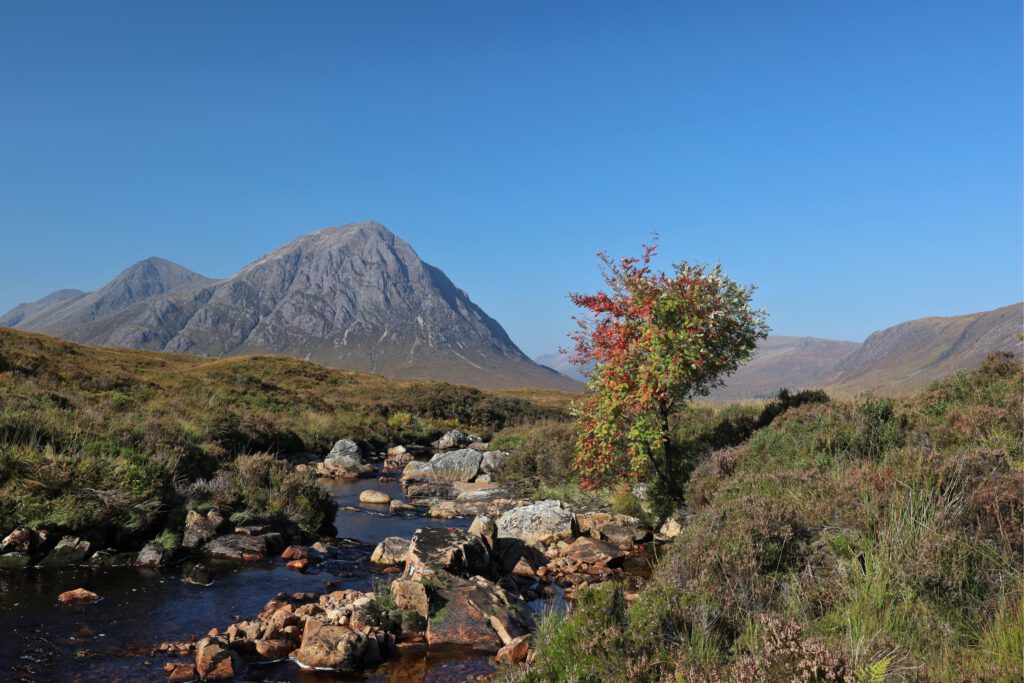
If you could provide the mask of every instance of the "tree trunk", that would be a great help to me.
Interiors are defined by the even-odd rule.
[[[663,447],[663,463],[662,472],[664,489],[673,500],[681,500],[681,489],[677,480],[675,469],[675,456],[672,444],[670,426],[671,404],[667,401],[661,401],[659,405],[659,415],[661,423],[661,432]]]

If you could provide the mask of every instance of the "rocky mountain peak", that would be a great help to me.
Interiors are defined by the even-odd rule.
[[[280,353],[337,367],[411,378],[438,379],[484,387],[540,387],[578,390],[579,384],[529,360],[501,328],[439,269],[424,262],[410,245],[378,222],[370,221],[320,229],[298,237],[256,260],[225,280],[213,281],[159,258],[148,259],[132,266],[99,291],[18,322],[16,326],[90,344],[161,350],[213,356],[259,353]]]

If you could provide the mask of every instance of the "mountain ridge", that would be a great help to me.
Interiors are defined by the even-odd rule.
[[[982,365],[991,353],[999,351],[1024,352],[1024,343],[1016,336],[1024,327],[1024,304],[1018,303],[991,310],[954,316],[931,316],[903,322],[872,333],[862,343],[813,337],[773,335],[762,341],[751,360],[726,379],[726,385],[712,392],[706,400],[717,401],[765,399],[776,395],[780,389],[823,389],[835,395],[847,396],[863,392],[896,395],[909,394],[959,370],[973,370]],[[557,352],[537,356],[535,360],[570,377],[582,376],[563,354]]]
[[[578,391],[581,385],[533,362],[517,347],[499,323],[485,313],[439,269],[422,261],[410,245],[378,222],[370,221],[325,228],[300,236],[258,258],[227,278],[214,281],[199,275],[174,277],[140,296],[115,298],[114,304],[99,308],[89,297],[107,302],[111,296],[96,297],[117,282],[118,278],[91,295],[55,304],[15,323],[15,327],[94,345],[170,351],[215,357],[276,352],[329,366],[414,379],[438,379],[487,388],[536,387]]]

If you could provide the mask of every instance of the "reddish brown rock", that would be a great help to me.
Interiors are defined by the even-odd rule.
[[[195,666],[196,671],[200,677],[208,681],[223,680],[230,680],[240,673],[241,666],[238,657],[230,648],[226,640],[221,638],[208,638],[201,639],[197,645],[196,651]]]
[[[306,621],[300,648],[294,652],[294,659],[304,667],[330,669],[349,672],[354,671],[360,664],[367,640],[366,636],[345,626],[326,624],[311,618]]]
[[[428,616],[429,608],[429,600],[426,589],[420,582],[401,580],[395,580],[391,585],[391,597],[400,611],[412,611],[424,617]]]
[[[305,558],[288,561],[286,566],[290,568],[298,571],[304,573],[308,567],[309,563],[309,560]]]
[[[194,664],[182,663],[175,664],[169,663],[165,667],[165,671],[168,671],[169,675],[167,679],[167,683],[185,683],[196,680],[198,676]]]
[[[601,565],[607,565],[622,559],[627,555],[624,551],[614,545],[585,536],[580,536],[570,546],[561,552],[562,557],[574,562],[582,564]]]
[[[281,558],[287,561],[302,559],[307,559],[309,555],[308,549],[300,546],[292,545],[286,548],[281,554]]]
[[[428,621],[427,632],[427,641],[431,651],[458,650],[472,649],[477,651],[495,653],[502,645],[498,636],[490,626],[488,617],[479,609],[461,592],[454,592],[442,610]]]
[[[66,605],[74,605],[89,604],[99,600],[99,595],[83,588],[77,588],[61,593],[58,597],[59,602]]]
[[[257,654],[262,660],[271,661],[277,661],[287,658],[294,648],[292,644],[287,640],[283,639],[274,639],[262,640],[255,641],[255,646]]]
[[[516,638],[500,649],[496,656],[496,661],[512,664],[517,664],[526,661],[528,655],[530,650],[529,645],[529,635],[524,635]]]

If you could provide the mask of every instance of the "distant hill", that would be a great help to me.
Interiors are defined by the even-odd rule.
[[[570,378],[579,382],[586,382],[586,376],[579,369],[579,368],[569,361],[569,357],[559,351],[559,352],[545,354],[535,357],[534,361],[539,364],[552,369]]]
[[[0,318],[0,324],[69,338],[91,336],[102,336],[102,332],[88,331],[98,329],[112,315],[159,295],[191,289],[214,281],[179,265],[160,258],[152,257],[132,265],[99,290],[89,293],[72,290],[60,290],[32,303],[22,304]],[[99,320],[101,325],[92,325]]]
[[[874,333],[852,353],[837,364],[834,371],[822,384],[833,393],[850,394],[868,390],[882,394],[906,394],[926,386],[934,379],[950,375],[958,370],[978,368],[993,351],[1024,351],[1024,345],[1019,336],[1024,328],[1024,304],[1014,304],[996,310],[952,317],[928,317],[900,324]]]
[[[436,379],[486,388],[532,387],[578,391],[582,385],[528,359],[503,330],[440,270],[423,262],[408,244],[379,223],[367,222],[324,229],[302,236],[259,259],[225,280],[211,280],[161,259],[149,259],[128,269],[99,291],[81,296],[56,296],[14,309],[3,317],[11,326],[93,345],[170,351],[209,356],[278,353],[335,367],[405,378]]]
[[[1024,345],[1018,336],[1024,329],[1024,304],[1014,304],[996,310],[952,317],[929,317],[900,324],[872,334],[862,343],[806,337],[770,336],[760,344],[752,360],[727,379],[727,384],[707,397],[711,402],[769,398],[782,389],[823,388],[835,395],[850,395],[867,391],[895,395],[909,394],[938,379],[958,371],[978,368],[993,351],[1009,351],[1024,354]],[[562,354],[554,353],[536,357],[537,362],[582,381],[582,375]]]
[[[860,343],[807,337],[779,336],[770,336],[761,342],[752,360],[727,379],[727,385],[715,391],[710,398],[717,400],[738,400],[762,398],[776,395],[781,388],[797,389],[817,386],[834,372],[836,365],[860,348]]]
[[[859,343],[799,337],[770,337],[760,345],[753,360],[728,379],[727,385],[709,397],[714,400],[728,400],[769,397],[781,389],[823,388],[833,395],[851,395],[868,391],[878,394],[895,395],[909,394],[959,370],[970,370],[979,367],[993,351],[1023,352],[1024,346],[1018,336],[1024,328],[1024,304],[1015,304],[995,310],[952,317],[929,317],[903,323],[871,334],[865,342]]]
[[[85,295],[83,291],[75,289],[62,289],[54,292],[36,301],[20,304],[0,317],[0,326],[13,327],[25,320],[31,318],[38,313],[51,308],[63,302],[79,298]]]

